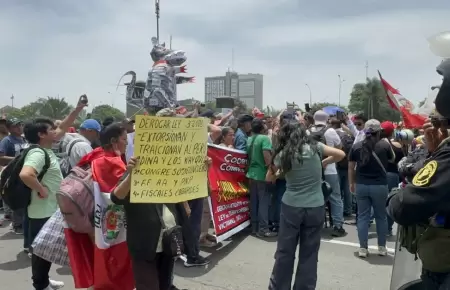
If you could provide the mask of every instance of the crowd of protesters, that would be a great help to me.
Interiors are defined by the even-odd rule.
[[[304,114],[299,111],[283,111],[277,116],[266,116],[256,109],[250,114],[238,114],[238,107],[227,114],[217,114],[211,110],[200,111],[200,105],[196,104],[193,111],[181,114],[175,109],[162,109],[155,115],[161,117],[201,117],[211,119],[208,128],[208,143],[244,151],[248,158],[246,173],[249,183],[250,195],[251,233],[261,239],[279,237],[271,279],[269,289],[290,290],[297,244],[300,248],[295,285],[302,285],[301,289],[315,289],[321,232],[326,219],[325,210],[327,206],[330,210],[331,236],[339,237],[345,236],[344,219],[356,213],[358,234],[360,245],[359,256],[365,258],[368,254],[368,227],[375,218],[378,237],[378,255],[386,256],[386,237],[392,234],[393,221],[386,216],[385,206],[388,192],[400,183],[401,177],[397,165],[413,148],[416,153],[421,147],[418,137],[412,149],[411,144],[395,137],[398,130],[392,123],[366,119],[362,114],[351,118],[327,114],[322,110]],[[87,103],[80,101],[74,110],[62,121],[39,118],[26,122],[16,119],[0,120],[0,165],[5,166],[31,144],[40,146],[28,152],[19,176],[23,183],[33,191],[29,207],[12,211],[3,203],[5,220],[11,221],[11,230],[24,236],[24,250],[31,258],[33,287],[37,290],[59,289],[65,284],[49,279],[50,262],[34,254],[31,245],[41,229],[58,210],[56,195],[62,180],[73,167],[88,163],[100,156],[122,156],[128,170],[114,186],[111,196],[112,202],[124,206],[127,222],[127,242],[132,262],[136,290],[154,289],[159,290],[178,289],[173,283],[174,259],[164,254],[161,247],[162,224],[157,212],[161,212],[165,225],[181,225],[186,243],[186,267],[204,266],[210,262],[200,255],[200,247],[215,247],[216,243],[209,230],[211,219],[206,197],[172,205],[130,204],[129,197],[131,178],[129,173],[137,165],[137,159],[133,157],[134,121],[128,119],[117,122],[111,118],[100,121],[92,119],[84,120],[77,132],[73,127],[74,122]],[[330,188],[330,195],[325,198],[323,194],[324,181]],[[39,178],[49,156],[50,164],[43,177]]]

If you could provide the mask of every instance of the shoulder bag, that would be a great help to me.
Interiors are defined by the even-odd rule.
[[[181,226],[177,225],[171,228],[167,228],[163,219],[163,207],[160,207],[160,205],[156,205],[156,209],[163,231],[161,240],[162,244],[163,253],[171,257],[177,257],[181,255],[185,252],[183,237],[182,230]]]

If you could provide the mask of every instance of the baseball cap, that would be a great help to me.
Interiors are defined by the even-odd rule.
[[[99,122],[93,119],[87,119],[81,124],[80,129],[90,130],[94,130],[100,132],[101,130],[101,126]]]
[[[325,112],[323,110],[319,110],[315,112],[313,117],[315,126],[316,125],[327,125],[327,122],[329,118],[329,115]]]
[[[387,136],[391,136],[393,133],[395,129],[394,124],[392,122],[388,121],[385,121],[381,123],[381,128],[383,129]]]
[[[369,119],[365,124],[364,129],[366,133],[372,133],[380,131],[382,129],[381,125],[379,121],[375,119]]]
[[[14,126],[18,125],[23,123],[23,121],[22,121],[17,118],[10,118],[12,119],[8,119],[6,125],[7,123],[7,127]]]

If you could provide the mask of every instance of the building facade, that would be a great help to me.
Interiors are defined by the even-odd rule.
[[[259,74],[239,74],[235,72],[227,72],[225,76],[209,77],[205,78],[205,102],[211,102],[215,101],[215,98],[223,96],[228,96],[236,98],[240,100],[247,105],[248,108],[258,107],[259,108],[263,108],[263,75]]]

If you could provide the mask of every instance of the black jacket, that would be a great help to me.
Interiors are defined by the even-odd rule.
[[[390,216],[400,225],[407,226],[423,223],[428,223],[429,218],[438,213],[443,214],[450,218],[450,138],[441,143],[438,149],[424,162],[424,166],[419,171],[412,180],[412,182],[407,184],[406,187],[400,190],[389,199],[387,209]]]
[[[126,235],[129,252],[133,259],[141,259],[151,261],[155,258],[158,243],[160,235],[162,229],[160,219],[157,212],[157,207],[162,208],[162,204],[140,203],[130,203],[130,194],[123,200],[119,199],[113,194],[111,194],[111,201],[118,205],[124,205],[125,214],[127,222],[127,231]],[[189,225],[186,211],[182,203],[165,204],[174,216],[178,225],[182,226],[186,254],[190,257],[192,246],[193,239]],[[122,177],[120,182],[125,178],[127,174]]]

